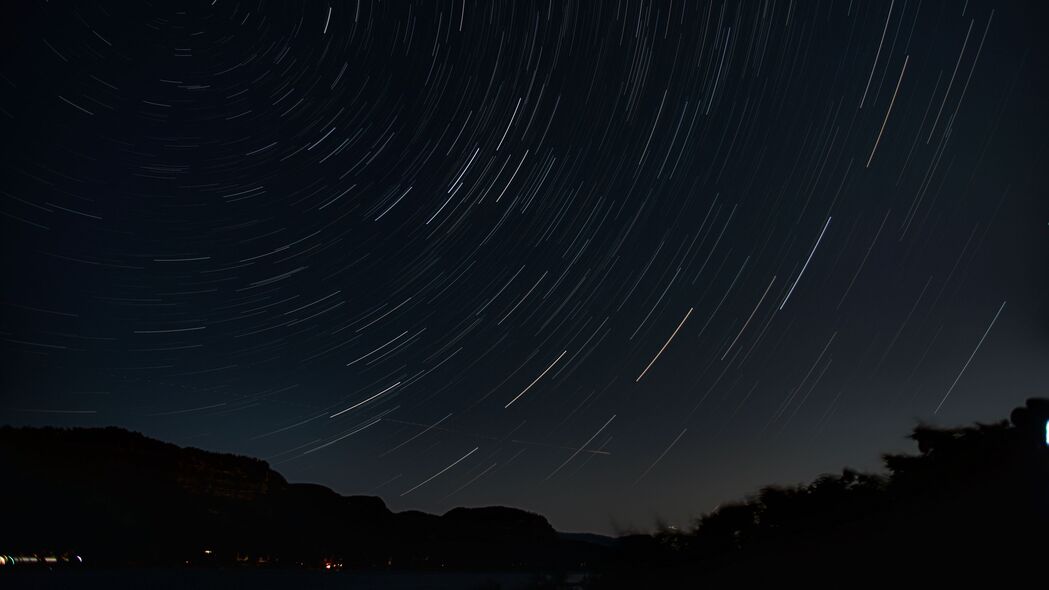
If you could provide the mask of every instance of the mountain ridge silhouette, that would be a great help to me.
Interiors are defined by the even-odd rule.
[[[156,565],[195,563],[248,562],[314,566],[329,562],[357,567],[434,568],[479,568],[568,567],[596,555],[599,546],[561,535],[539,514],[503,506],[453,508],[440,515],[414,511],[392,512],[379,496],[341,495],[320,483],[291,483],[261,459],[168,444],[122,428],[20,428],[0,426],[0,464],[6,465],[7,481],[0,492],[0,503],[21,508],[5,522],[7,551],[46,552],[77,551],[95,563]]]

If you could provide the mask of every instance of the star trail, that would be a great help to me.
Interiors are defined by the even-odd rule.
[[[393,508],[441,512],[457,505],[513,505],[543,513],[560,529],[606,531],[684,520],[771,481],[796,482],[848,465],[873,469],[881,451],[907,448],[899,434],[916,422],[989,421],[1049,384],[1046,49],[1042,3],[920,0],[805,2],[594,1],[214,2],[21,2],[7,8],[0,102],[4,155],[0,179],[3,249],[0,342],[4,350],[0,423],[120,426],[180,444],[264,458],[292,481],[317,481],[345,494],[381,494]]]

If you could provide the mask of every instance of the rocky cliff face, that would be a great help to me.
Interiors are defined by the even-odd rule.
[[[239,457],[225,461],[214,461],[213,454],[197,452],[193,449],[183,449],[172,469],[178,485],[188,493],[205,496],[214,496],[245,501],[255,501],[286,488],[288,484],[282,476],[269,468],[265,462]]]

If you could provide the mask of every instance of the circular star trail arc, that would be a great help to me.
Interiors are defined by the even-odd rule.
[[[778,477],[793,481],[845,464],[870,465],[913,420],[997,416],[1045,382],[1045,214],[1045,47],[1033,25],[1039,4],[956,2],[420,2],[215,2],[163,4],[25,2],[10,11],[0,96],[4,152],[1,198],[4,272],[0,340],[5,348],[0,420],[16,424],[120,425],[175,442],[265,457],[293,481],[319,481],[345,493],[381,493],[396,507],[441,511],[455,504],[512,504],[543,512],[560,528],[600,530],[687,517]]]

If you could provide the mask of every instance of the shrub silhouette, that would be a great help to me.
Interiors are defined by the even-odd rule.
[[[647,542],[637,539],[620,546],[612,571],[601,578],[601,587],[630,587],[656,583],[673,588],[697,581],[812,580],[818,576],[873,577],[922,572],[944,579],[985,572],[1014,574],[1033,569],[1047,557],[1045,536],[1049,531],[1049,450],[1045,438],[1049,399],[1029,399],[1024,407],[1013,410],[1011,421],[954,428],[918,425],[909,436],[918,446],[918,455],[884,454],[885,475],[866,474],[846,469],[839,475],[825,475],[808,484],[796,486],[768,486],[743,501],[723,505],[698,519],[691,531],[660,531]]]

